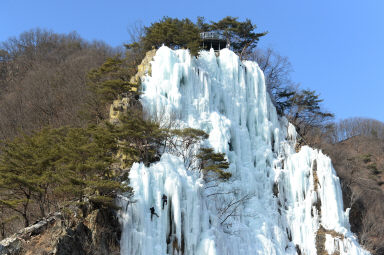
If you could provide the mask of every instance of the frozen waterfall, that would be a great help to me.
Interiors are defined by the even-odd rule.
[[[151,74],[143,78],[142,85],[143,92],[141,100],[144,108],[154,118],[162,122],[176,121],[179,127],[190,127],[204,130],[209,136],[205,143],[228,156],[232,177],[227,182],[204,183],[199,173],[186,170],[182,159],[167,153],[163,154],[160,161],[148,167],[136,162],[130,171],[129,179],[134,191],[133,202],[121,201],[123,230],[121,242],[121,255],[203,254],[215,255],[260,254],[320,254],[321,249],[329,254],[370,254],[360,247],[356,239],[349,229],[348,212],[344,212],[340,184],[329,158],[317,150],[304,146],[297,154],[295,150],[296,136],[295,128],[284,118],[279,117],[266,91],[263,73],[256,63],[248,61],[241,62],[236,54],[227,49],[221,50],[218,58],[214,52],[202,52],[198,58],[191,57],[187,50],[172,50],[163,46],[157,52],[151,64]],[[162,194],[167,194],[168,201],[162,210]],[[158,214],[151,220],[150,207]]]

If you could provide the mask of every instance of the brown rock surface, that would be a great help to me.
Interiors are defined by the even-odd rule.
[[[121,233],[120,225],[116,213],[113,209],[96,209],[91,211],[85,218],[77,218],[74,214],[64,216],[58,213],[40,221],[29,227],[24,229],[8,238],[5,239],[0,242],[0,255],[12,255],[17,254],[36,255],[40,254],[71,255],[96,254],[94,255],[120,254],[120,246],[119,242]]]

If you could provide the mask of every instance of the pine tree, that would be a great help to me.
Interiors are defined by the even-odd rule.
[[[142,39],[142,42],[146,50],[150,50],[154,47],[158,48],[164,44],[169,47],[175,49],[183,48],[190,49],[192,55],[196,55],[198,51],[200,46],[200,42],[199,29],[193,22],[188,19],[184,19],[180,20],[176,18],[175,19],[167,17],[165,17],[158,22],[151,24],[151,26],[145,28],[145,35]],[[130,46],[134,46],[133,44]]]
[[[127,67],[126,69],[125,60],[117,56],[112,58],[108,58],[99,68],[91,70],[88,74],[88,79],[87,84],[92,96],[88,100],[88,107],[87,111],[92,113],[92,119],[96,119],[96,124],[107,118],[106,117],[107,110],[112,101],[123,95],[133,98],[138,95],[138,85],[129,83],[130,76]]]
[[[119,192],[131,191],[128,186],[120,182],[113,172],[111,166],[115,161],[114,155],[117,151],[117,144],[116,135],[113,130],[113,126],[108,124],[104,126],[100,125],[96,126],[91,126],[87,128],[70,128],[61,146],[63,157],[56,163],[60,171],[64,183],[55,191],[62,194],[70,194],[76,197],[78,201],[83,202],[85,198],[100,205],[107,206],[111,206],[115,195]]]
[[[217,153],[211,148],[201,148],[199,153],[197,156],[200,160],[200,171],[202,171],[205,176],[206,181],[209,178],[212,173],[216,175],[219,179],[223,180],[227,180],[233,175],[229,172],[225,172],[224,169],[228,169],[229,168],[229,164],[227,160],[224,158],[225,154],[223,153]]]
[[[31,208],[39,207],[40,211],[40,216],[44,218],[54,204],[58,208],[63,207],[68,202],[77,201],[81,203],[86,199],[95,205],[100,206],[113,207],[116,194],[120,192],[131,192],[131,188],[125,184],[121,183],[116,173],[112,171],[112,165],[116,160],[115,155],[118,149],[117,139],[118,137],[114,126],[110,124],[100,125],[83,128],[69,128],[51,129],[47,128],[33,134],[21,136],[10,141],[3,142],[0,157],[0,208],[11,210],[21,215],[27,227],[30,222]]]
[[[212,22],[209,26],[210,30],[214,30],[220,32],[226,39],[228,44],[230,44],[233,50],[240,55],[240,59],[252,50],[252,49],[256,47],[260,37],[265,36],[268,32],[258,33],[253,32],[257,27],[248,19],[243,22],[238,21],[238,18],[228,16],[217,22]]]
[[[130,167],[135,162],[141,161],[148,164],[157,160],[159,152],[158,153],[159,148],[163,145],[168,134],[166,129],[161,129],[158,123],[144,119],[140,110],[131,109],[127,113],[122,115],[120,119],[120,124],[116,126],[119,143],[119,147],[125,157],[124,162],[125,160],[126,167]]]
[[[315,91],[309,90],[300,90],[288,96],[285,112],[290,122],[292,122],[296,127],[298,132],[301,136],[305,137],[309,131],[314,128],[325,126],[326,122],[335,116],[331,113],[323,110],[320,104],[323,100]]]
[[[29,209],[32,203],[36,202],[39,205],[41,216],[45,216],[45,209],[49,204],[50,195],[49,192],[55,184],[56,178],[56,169],[53,163],[60,157],[56,145],[58,142],[57,132],[47,129],[45,129],[40,132],[29,135],[24,135],[11,141],[5,141],[2,147],[0,157],[0,183],[1,195],[0,204],[20,214],[24,219],[26,227],[29,225]]]
[[[198,160],[197,156],[195,152],[200,145],[203,140],[208,138],[208,134],[202,130],[191,128],[186,128],[184,129],[177,129],[169,131],[169,136],[167,140],[167,146],[170,152],[175,155],[183,158],[184,164],[188,171]]]

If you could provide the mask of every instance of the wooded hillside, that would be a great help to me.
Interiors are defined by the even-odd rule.
[[[304,89],[291,79],[292,67],[287,58],[280,55],[272,49],[256,49],[257,43],[267,33],[255,33],[256,25],[249,20],[241,21],[230,16],[216,22],[207,22],[201,17],[196,22],[165,17],[147,27],[137,27],[124,53],[101,42],[87,42],[75,33],[63,34],[37,29],[26,32],[15,38],[11,38],[0,45],[0,137],[2,141],[0,151],[0,233],[2,238],[57,210],[64,210],[70,204],[76,203],[81,207],[86,200],[97,207],[113,206],[112,202],[118,192],[130,192],[129,186],[122,184],[121,158],[116,157],[119,151],[124,153],[124,168],[129,168],[133,162],[140,161],[149,164],[159,159],[161,153],[159,147],[184,158],[187,170],[193,161],[199,162],[197,171],[201,171],[208,182],[212,176],[224,182],[232,177],[225,169],[229,168],[224,154],[216,153],[210,148],[202,148],[197,155],[190,155],[191,148],[207,138],[205,133],[194,129],[175,130],[170,127],[165,128],[146,118],[137,99],[140,95],[140,84],[130,82],[146,51],[164,44],[174,48],[187,48],[197,57],[201,48],[199,32],[219,30],[232,44],[232,49],[244,59],[257,61],[264,72],[268,90],[280,116],[284,116],[295,125],[301,138],[300,143],[323,149],[331,158],[342,183],[345,208],[351,207],[350,218],[352,230],[357,233],[362,244],[377,254],[384,254],[384,139],[384,124],[376,120],[356,119],[334,122],[332,113],[325,109],[321,97],[316,91]],[[108,121],[109,108],[113,100],[124,97],[129,98],[130,110],[120,118],[120,126],[111,125]]]

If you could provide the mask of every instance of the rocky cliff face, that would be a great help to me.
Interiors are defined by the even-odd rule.
[[[57,213],[39,221],[32,225],[5,239],[0,242],[0,255],[12,255],[21,254],[34,255],[38,254],[61,255],[83,255],[87,254],[102,255],[114,255],[120,254],[120,249],[121,227],[115,209],[93,208],[90,204],[81,208],[74,206],[69,210],[64,213]],[[138,102],[131,102],[128,98],[123,96],[112,103],[110,110],[110,119],[111,123],[117,123],[121,113],[125,111],[133,104]],[[150,67],[150,63],[156,53],[156,49],[148,52],[142,62],[138,67],[138,71],[136,75],[131,78],[130,82],[136,84],[140,84],[142,76],[151,72]],[[117,157],[123,159],[124,155],[118,153]],[[125,166],[119,166],[121,169]]]
[[[73,208],[76,213],[63,214],[57,213],[40,221],[29,227],[24,229],[8,238],[5,239],[0,242],[0,255],[10,255],[19,254],[34,255],[38,254],[55,255],[72,255],[95,254],[95,255],[120,254],[120,241],[121,232],[120,225],[116,213],[113,209],[91,209],[87,208],[86,213],[88,213],[86,217],[78,217],[78,209]]]
[[[136,102],[131,102],[129,98],[127,97],[122,96],[121,98],[114,100],[110,108],[110,114],[109,112],[110,122],[113,123],[118,123],[119,115],[120,117],[121,113],[127,111],[128,107],[129,107]],[[144,75],[152,73],[151,72],[151,67],[150,63],[155,55],[156,54],[156,50],[151,50],[146,53],[146,55],[139,66],[138,65],[138,70],[137,74],[130,79],[130,83],[138,85],[141,84],[141,79]]]

